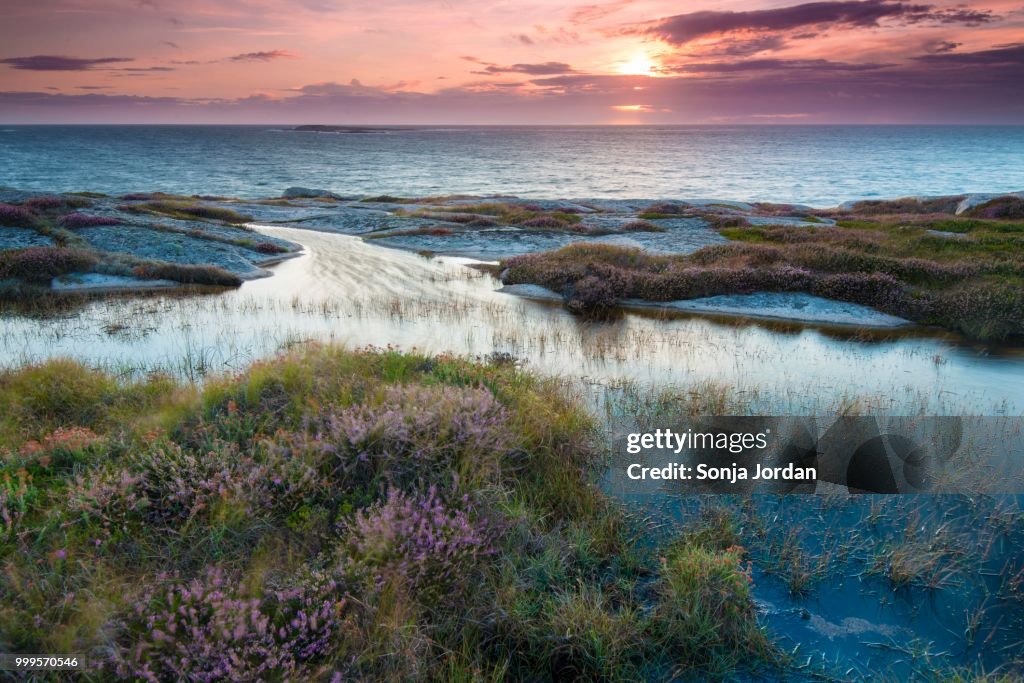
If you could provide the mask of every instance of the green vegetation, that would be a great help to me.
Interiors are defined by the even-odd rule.
[[[0,225],[27,228],[50,238],[54,245],[0,250],[0,296],[6,299],[37,298],[48,294],[53,277],[77,273],[97,273],[147,279],[165,279],[192,285],[239,286],[242,280],[238,275],[216,265],[179,263],[136,257],[128,254],[94,248],[82,235],[87,229],[125,225],[124,230],[137,230],[139,226],[127,224],[123,214],[119,216],[106,213],[81,213],[77,210],[92,207],[98,197],[80,194],[32,197],[18,204],[0,203]],[[233,230],[220,226],[209,229],[182,227],[160,223],[145,225],[145,229],[180,234],[193,238],[241,247],[264,256],[252,260],[259,261],[288,252],[288,248],[272,241],[249,236],[239,224],[252,219],[231,210],[199,203],[195,199],[160,193],[125,195],[120,199],[136,202],[118,207],[126,213],[153,213],[191,221],[226,222],[235,225]]]
[[[196,388],[158,376],[127,384],[72,362],[59,360],[0,374],[0,594],[0,646],[7,652],[83,652],[102,675],[173,680],[183,671],[214,678],[311,680],[338,673],[343,680],[657,679],[772,666],[779,659],[756,622],[743,550],[684,536],[660,552],[637,538],[633,523],[593,486],[592,473],[599,460],[593,421],[560,383],[525,374],[508,363],[476,364],[452,358],[313,346]]]
[[[518,257],[505,262],[507,283],[536,283],[565,294],[569,307],[584,313],[605,310],[624,298],[664,301],[736,293],[797,291],[868,306],[924,324],[939,325],[977,339],[1004,339],[1024,335],[1024,234],[1017,223],[1000,220],[908,215],[840,218],[836,227],[741,226],[720,228],[720,232],[735,243],[707,247],[687,256],[661,256],[605,245],[571,245],[555,252]],[[958,232],[964,236],[951,238],[933,231]]]
[[[460,204],[441,208],[423,209],[406,215],[424,216],[441,220],[453,220],[453,222],[470,222],[458,217],[467,215],[488,217],[497,225],[517,225],[550,229],[565,229],[582,221],[580,214],[563,211],[548,211],[536,205],[499,202],[485,202],[477,204]]]
[[[189,200],[169,199],[159,199],[161,200],[148,201],[137,204],[123,205],[119,208],[129,212],[142,212],[162,215],[183,220],[201,219],[208,220],[215,220],[233,224],[241,224],[253,221],[251,216],[241,214],[231,209],[212,206]]]

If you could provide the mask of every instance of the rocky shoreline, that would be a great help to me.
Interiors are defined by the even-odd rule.
[[[1015,236],[1014,222],[1024,206],[1024,193],[866,200],[822,210],[807,206],[703,199],[689,200],[530,199],[507,196],[452,196],[421,198],[385,196],[357,197],[320,189],[291,187],[277,197],[258,199],[142,193],[114,197],[92,193],[43,194],[0,188],[0,289],[8,298],[43,292],[129,291],[199,285],[236,286],[246,280],[270,275],[267,266],[302,253],[300,243],[259,233],[258,225],[290,227],[356,236],[379,245],[431,255],[460,256],[486,262],[503,262],[580,245],[636,252],[652,258],[689,258],[735,247],[736,243],[781,240],[780,247],[835,228],[860,230],[924,228],[928,238],[970,248],[977,225]],[[907,318],[873,308],[870,303],[809,292],[762,291],[743,285],[738,289],[668,300],[616,295],[617,303],[626,306],[656,306],[697,313],[711,313],[849,325],[892,327],[907,324]],[[574,304],[564,286],[550,296]],[[509,279],[507,267],[501,277],[507,285],[526,285]]]

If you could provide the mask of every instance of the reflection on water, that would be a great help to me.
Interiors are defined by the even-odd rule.
[[[712,382],[736,387],[765,411],[804,414],[822,410],[845,396],[876,396],[880,409],[932,412],[989,412],[1014,414],[1024,402],[1024,362],[1015,355],[992,357],[938,338],[843,336],[833,332],[759,322],[718,321],[697,317],[667,318],[631,312],[610,322],[585,322],[554,305],[525,300],[496,292],[499,282],[456,259],[433,259],[367,244],[356,238],[285,228],[259,229],[305,244],[307,254],[274,266],[274,277],[247,282],[237,290],[210,295],[160,294],[141,299],[111,298],[92,301],[73,314],[44,319],[8,318],[0,338],[0,360],[7,365],[65,354],[125,373],[161,369],[194,378],[208,372],[236,369],[297,342],[316,339],[359,347],[370,345],[484,356],[496,352],[512,354],[534,369],[602,386],[622,380],[657,388]]]

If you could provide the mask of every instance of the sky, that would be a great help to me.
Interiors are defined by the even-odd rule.
[[[455,0],[4,0],[0,25],[0,123],[188,123],[404,125],[487,124],[722,124],[925,123],[1024,124],[1024,0],[995,0],[965,3],[942,0],[839,0],[812,2],[749,0],[613,0],[606,2]]]

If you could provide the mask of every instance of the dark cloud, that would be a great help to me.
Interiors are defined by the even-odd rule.
[[[944,41],[936,41],[928,43],[924,46],[924,49],[929,52],[938,54],[952,52],[963,44],[959,42],[949,41],[942,40]]]
[[[493,75],[513,73],[518,73],[537,76],[576,73],[574,69],[567,63],[550,61],[542,63],[519,63],[505,66],[483,62],[477,62],[486,65],[484,69],[471,72],[480,75]]]
[[[162,41],[162,44],[172,48],[175,49],[180,49],[180,46],[176,43],[172,41]]]
[[[1024,68],[1024,43],[1001,46],[987,50],[963,53],[947,51],[921,56],[916,59],[933,65],[950,66],[984,66],[991,67]]]
[[[104,57],[92,59],[53,55],[34,55],[36,56],[15,57],[0,59],[0,64],[6,64],[15,69],[41,71],[86,71],[98,66],[116,63],[132,62],[133,58],[115,57]]]
[[[938,11],[933,5],[881,0],[840,0],[832,2],[814,2],[773,9],[745,11],[701,11],[671,16],[632,30],[659,38],[671,44],[682,45],[704,36],[743,31],[784,31],[817,26],[876,27],[882,19],[891,19],[911,23],[926,22],[977,24],[995,20],[991,12],[961,8]]]
[[[277,49],[269,51],[261,51],[246,53],[235,55],[229,58],[230,61],[240,62],[263,61],[270,61],[278,59],[293,59],[298,57],[291,52],[284,50]]]
[[[117,71],[130,72],[138,72],[142,73],[147,72],[168,72],[175,71],[175,69],[171,67],[154,66],[150,67],[130,67],[117,69]]]
[[[825,73],[871,71],[894,66],[893,64],[871,63],[848,63],[836,62],[823,59],[789,60],[775,59],[758,59],[733,62],[709,63],[690,63],[665,67],[664,71],[679,73],[734,73],[758,71],[786,71],[791,70],[810,71],[818,73]]]
[[[524,45],[533,45],[534,43],[533,39],[529,35],[525,34],[517,34],[514,38],[519,42]]]
[[[731,57],[747,57],[762,52],[783,50],[787,47],[787,41],[780,35],[765,34],[748,40],[730,39],[722,40],[700,51],[700,55],[706,57],[712,56]]]

